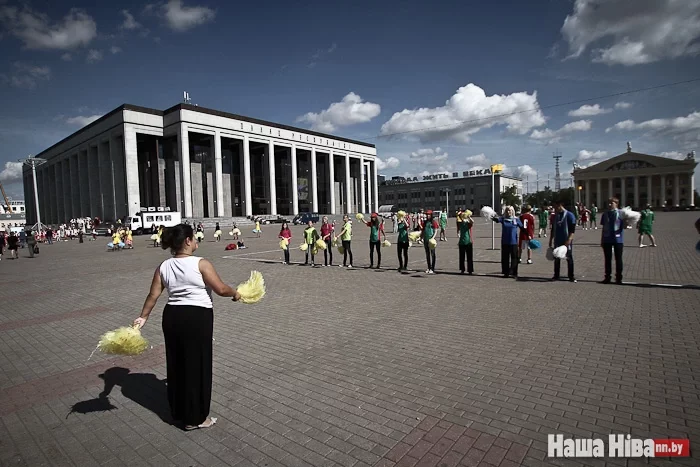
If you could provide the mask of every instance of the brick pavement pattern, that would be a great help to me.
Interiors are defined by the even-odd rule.
[[[257,268],[265,277],[269,293],[259,305],[243,305],[215,297],[213,415],[220,419],[214,428],[186,433],[169,424],[160,313],[166,301],[162,296],[143,332],[153,348],[134,358],[92,354],[100,334],[131,322],[140,312],[154,269],[169,255],[138,236],[135,250],[106,253],[106,238],[80,244],[76,241],[44,246],[33,260],[21,249],[21,259],[0,261],[0,465],[297,466],[408,466],[667,465],[668,459],[548,459],[547,433],[581,437],[606,437],[611,433],[630,433],[635,437],[690,438],[692,458],[676,459],[675,463],[698,466],[700,431],[700,257],[695,250],[694,213],[659,213],[654,230],[660,247],[637,249],[635,231],[626,230],[625,286],[603,285],[600,231],[577,231],[574,251],[578,283],[550,283],[552,264],[536,251],[533,265],[521,264],[519,280],[500,279],[500,251],[490,251],[491,227],[479,219],[475,228],[476,276],[459,276],[453,219],[448,242],[438,242],[436,275],[426,276],[423,247],[409,249],[410,272],[397,273],[396,247],[383,248],[382,269],[368,270],[368,229],[356,225],[354,239],[355,269],[282,266],[275,226],[264,226],[262,239],[245,232],[248,249],[227,252],[208,236],[197,253],[212,260],[223,279],[235,286]],[[302,252],[292,250],[292,262],[304,261]],[[295,227],[293,245],[300,243],[301,227]]]

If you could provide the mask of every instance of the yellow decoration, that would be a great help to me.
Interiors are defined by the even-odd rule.
[[[315,246],[313,246],[312,251],[312,255],[314,255],[314,256],[318,254],[318,248]]]
[[[382,242],[382,246],[386,247],[390,247],[391,246],[391,242],[387,240],[385,240]]]
[[[284,238],[280,240],[279,245],[282,250],[286,250],[288,249],[287,247],[288,243],[287,239]]]
[[[155,241],[159,239],[159,235],[158,234],[154,234],[150,237],[151,239],[151,240]]]
[[[241,233],[240,229],[236,228],[234,230],[233,228],[231,235],[240,235]]]
[[[222,235],[222,231],[220,230],[216,230],[214,234],[215,237],[220,237]]]
[[[364,215],[361,213],[357,213],[355,217],[356,217],[357,220],[364,221]]]
[[[307,251],[308,247],[309,246],[305,243],[304,243],[300,245],[299,249],[302,251]]]
[[[340,254],[344,254],[345,251],[343,246],[341,245],[340,244],[337,248],[337,250],[339,253]]]
[[[201,240],[204,239],[204,233],[202,232],[197,232],[195,235],[196,238]]]
[[[266,292],[264,279],[261,273],[257,271],[252,271],[248,280],[237,287],[237,291],[241,296],[241,302],[248,304],[257,303],[265,296]]]
[[[420,239],[421,233],[420,231],[415,231],[408,234],[409,238],[412,242],[416,242]]]
[[[437,245],[437,241],[434,239],[430,239],[429,241],[429,245],[431,249],[435,249]]]
[[[143,338],[139,329],[134,327],[121,327],[116,330],[108,332],[101,336],[98,345],[99,350],[108,354],[131,355],[137,355],[143,352],[148,346],[148,342]]]
[[[402,210],[401,210],[396,213],[397,220],[401,220],[402,219],[406,216],[406,212]]]
[[[322,250],[326,250],[327,246],[325,241],[322,239],[318,239],[315,243],[315,247],[318,249]]]
[[[229,236],[233,236],[233,231],[229,231]]]

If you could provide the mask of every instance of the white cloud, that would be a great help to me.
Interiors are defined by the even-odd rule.
[[[585,168],[591,165],[596,164],[608,158],[608,154],[607,151],[598,150],[594,151],[586,150],[585,149],[579,151],[576,157],[569,160],[569,164],[570,163],[580,168]]]
[[[520,178],[525,179],[530,177],[535,178],[537,177],[537,172],[532,166],[525,164],[527,165],[522,165],[518,166],[510,172],[516,177]]]
[[[391,169],[397,168],[400,164],[400,160],[395,157],[390,157],[385,160],[376,157],[377,165],[378,170],[382,170]]]
[[[128,10],[124,9],[121,12],[124,17],[124,22],[120,25],[120,29],[125,30],[133,30],[141,28],[141,24],[137,22],[132,14]]]
[[[485,165],[489,164],[488,163],[488,159],[483,152],[480,154],[466,157],[465,160],[468,164]]]
[[[614,107],[616,109],[626,109],[631,107],[632,105],[633,104],[626,102],[622,101],[617,103],[616,103]]]
[[[692,0],[576,0],[573,13],[567,16],[562,27],[561,32],[569,47],[569,58],[578,58],[594,43],[606,42],[591,52],[592,61],[612,65],[619,64],[628,66],[655,62],[666,59],[697,55],[700,51],[700,2]]]
[[[678,151],[670,151],[666,152],[661,152],[658,156],[665,157],[680,160],[682,160],[686,158],[686,154],[684,154]]]
[[[5,167],[0,173],[0,181],[7,182],[13,182],[22,180],[22,170],[23,164],[20,162],[6,162]]]
[[[65,61],[72,61],[72,55],[69,53],[64,53],[61,57],[62,60]]]
[[[339,127],[368,122],[380,114],[381,108],[379,104],[368,102],[363,102],[361,97],[353,92],[349,92],[340,102],[333,103],[325,110],[318,113],[310,112],[297,118],[296,122],[303,122],[311,125],[313,130],[329,132],[333,131]]]
[[[409,157],[411,162],[423,165],[438,166],[444,165],[448,158],[448,153],[443,151],[440,147],[434,149],[430,148],[422,148],[411,153]]]
[[[97,36],[97,26],[92,17],[82,10],[78,9],[71,9],[61,22],[52,23],[48,15],[35,12],[28,7],[21,8],[10,6],[2,6],[0,10],[0,20],[8,31],[23,42],[27,49],[47,49],[68,50],[87,45]]]
[[[70,125],[75,125],[81,127],[83,127],[87,125],[100,118],[103,115],[91,115],[89,116],[78,116],[65,118],[65,122]]]
[[[102,60],[103,58],[103,54],[101,51],[94,49],[90,49],[86,57],[86,61],[89,63],[95,63]]]
[[[542,130],[535,130],[531,133],[530,138],[537,140],[546,142],[548,144],[556,143],[561,140],[564,136],[573,132],[588,131],[591,129],[592,123],[590,120],[580,120],[568,123],[561,128],[557,130],[546,129]]]
[[[599,104],[593,105],[583,105],[579,108],[568,112],[568,115],[574,117],[585,117],[598,115],[612,112],[612,109],[601,108]]]
[[[182,0],[169,0],[166,4],[162,6],[162,14],[168,26],[172,29],[180,32],[188,30],[211,21],[215,18],[216,12],[210,8],[202,6],[184,6]]]
[[[28,89],[35,89],[40,81],[48,81],[51,77],[51,69],[47,66],[39,66],[31,65],[21,62],[13,62],[11,71],[8,73],[0,74],[0,80],[14,87]]]
[[[636,123],[632,120],[626,120],[619,122],[605,130],[608,133],[615,130],[620,131],[645,131],[651,134],[658,134],[700,140],[700,112],[694,112],[685,117],[667,118],[658,118]]]
[[[525,134],[532,129],[545,123],[544,115],[540,112],[536,93],[519,92],[508,95],[495,95],[487,96],[482,88],[471,83],[461,88],[441,107],[431,108],[407,109],[396,113],[381,127],[381,135],[404,135],[417,137],[422,143],[449,139],[464,143],[469,141],[472,135],[483,129],[499,125],[506,125],[508,130],[514,133]]]
[[[122,52],[122,49],[120,47],[116,46],[112,46],[110,49],[110,51],[112,54],[116,54]]]

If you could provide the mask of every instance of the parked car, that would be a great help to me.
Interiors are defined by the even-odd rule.
[[[303,212],[296,215],[292,221],[294,225],[304,225],[311,221],[315,223],[318,223],[320,219],[319,213],[315,213]]]

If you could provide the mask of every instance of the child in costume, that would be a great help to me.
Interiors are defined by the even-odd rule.
[[[522,252],[523,248],[527,248],[527,264],[532,264],[532,260],[531,257],[532,253],[529,241],[534,238],[534,230],[535,220],[531,213],[531,206],[527,205],[524,208],[520,218],[523,227],[520,231],[520,234],[518,246],[518,262],[522,263]]]
[[[306,253],[306,257],[304,265],[309,265],[309,255],[311,255],[311,267],[315,266],[314,260],[316,247],[315,242],[320,238],[317,230],[313,226],[313,221],[308,221],[307,227],[304,231],[304,236],[307,247]]]
[[[333,266],[332,262],[333,258],[333,254],[332,245],[333,241],[332,237],[334,230],[334,226],[328,222],[328,217],[324,216],[322,220],[321,233],[321,237],[326,244],[326,248],[324,251],[324,266]],[[330,257],[330,263],[329,260],[329,255]]]
[[[347,264],[348,255],[349,257],[349,263],[348,268],[353,268],[353,257],[351,248],[352,230],[352,223],[348,215],[344,215],[343,218],[344,224],[339,236],[342,242],[342,245],[344,252],[343,264],[339,267],[345,267]]]
[[[643,244],[643,235],[647,235],[651,241],[651,247],[657,247],[656,243],[655,238],[652,233],[652,228],[654,220],[654,213],[651,209],[651,205],[647,204],[646,208],[641,213],[641,217],[638,225],[639,243],[639,247],[642,248],[647,246]]]
[[[372,213],[371,216],[370,221],[365,223],[370,229],[369,247],[370,251],[370,268],[373,268],[374,258],[374,250],[376,247],[377,255],[377,269],[379,269],[381,264],[381,247],[380,236],[383,235],[386,241],[386,236],[384,230],[384,222],[379,218],[377,213]]]
[[[436,220],[433,219],[433,213],[431,209],[426,212],[426,218],[422,225],[421,238],[423,241],[426,257],[427,267],[426,274],[435,274],[436,254],[435,249],[430,247],[430,241],[435,239],[439,226]]]
[[[459,240],[458,244],[459,250],[459,263],[460,271],[463,275],[465,271],[465,255],[467,262],[467,266],[466,270],[470,276],[474,273],[473,255],[472,228],[473,224],[473,220],[471,217],[471,211],[468,210],[459,214],[460,218],[459,227]]]
[[[547,235],[546,231],[548,222],[549,212],[547,208],[543,206],[538,212],[538,216],[539,228],[538,237],[542,238],[543,234],[546,239]]]
[[[281,239],[286,239],[288,247],[284,250],[284,260],[282,264],[290,264],[289,245],[291,244],[292,234],[286,222],[282,223],[280,232],[278,236]]]
[[[443,209],[440,214],[439,218],[440,234],[440,241],[445,241],[447,240],[446,236],[447,220],[447,214],[446,209]]]
[[[596,230],[598,229],[597,220],[597,216],[598,210],[597,205],[593,204],[590,210],[590,223],[589,228],[593,228]]]
[[[409,236],[408,235],[409,228],[408,217],[402,210],[397,215],[397,228],[398,232],[397,247],[397,252],[399,263],[398,271],[407,270],[408,262]]]
[[[261,230],[260,221],[258,220],[256,220],[254,232],[256,233],[258,238],[261,236]]]

